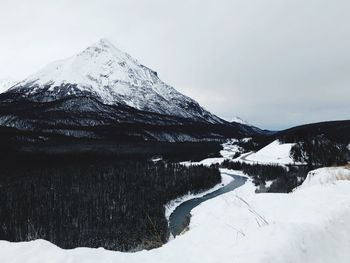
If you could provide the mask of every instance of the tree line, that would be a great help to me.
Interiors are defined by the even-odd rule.
[[[21,166],[10,166],[2,165],[0,169],[0,239],[11,241],[26,241],[36,239],[45,239],[63,248],[86,247],[103,247],[107,249],[126,251],[138,248],[151,248],[156,247],[166,242],[169,234],[164,205],[171,200],[188,193],[197,193],[213,186],[221,181],[221,176],[217,168],[200,166],[188,167],[173,163],[160,162],[156,163],[145,160],[103,160],[86,162],[67,161],[61,162],[56,160],[52,163],[48,162],[28,163]]]
[[[316,136],[308,136],[298,141],[291,149],[290,156],[297,162],[305,163],[310,169],[325,166],[341,165],[345,165],[348,161],[350,156],[349,150],[347,144],[340,142],[333,141],[321,135]]]
[[[258,186],[263,189],[267,181],[273,181],[271,185],[263,191],[270,192],[282,192],[287,193],[292,191],[296,187],[301,184],[306,177],[309,170],[307,167],[301,166],[296,166],[290,165],[285,167],[283,166],[272,164],[259,164],[255,163],[253,164],[229,160],[225,160],[221,165],[221,167],[236,170],[240,170],[251,177],[255,186]]]

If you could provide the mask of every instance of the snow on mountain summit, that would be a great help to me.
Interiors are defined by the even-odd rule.
[[[140,70],[141,66],[137,61],[131,58],[128,54],[124,53],[113,46],[109,41],[102,39],[97,43],[89,47],[82,52],[74,56],[64,60],[60,60],[49,64],[46,68],[24,80],[21,84],[31,82],[40,85],[53,85],[57,86],[68,83],[77,84],[83,89],[92,89],[98,92],[105,100],[109,100],[107,92],[103,89],[103,86],[113,85],[116,82],[126,82],[134,84],[141,84],[142,81],[152,81],[152,77],[147,70]]]
[[[7,78],[5,79],[0,79],[0,93],[4,92],[14,85],[15,85],[16,81],[12,79]]]
[[[25,96],[40,101],[49,101],[68,96],[92,94],[107,104],[122,104],[130,106],[140,110],[148,111],[188,118],[203,119],[210,122],[221,122],[221,119],[211,114],[205,110],[194,100],[180,93],[159,79],[157,73],[141,64],[135,59],[128,54],[114,47],[112,43],[105,39],[101,39],[99,42],[92,45],[80,53],[67,59],[57,61],[52,63],[37,73],[30,76],[13,87],[10,91],[23,94]]]

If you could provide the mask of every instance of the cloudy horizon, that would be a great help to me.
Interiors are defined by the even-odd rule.
[[[79,0],[74,2],[65,0],[50,2],[42,0],[27,1],[11,0],[1,0],[0,5],[0,78],[14,78],[20,80],[42,68],[53,61],[74,55],[102,38],[108,38],[115,46],[128,53],[145,65],[155,70],[163,81],[196,100],[208,110],[226,120],[237,116],[259,127],[276,130],[306,123],[330,120],[350,119],[350,73],[350,18],[347,13],[350,3],[343,1],[277,1],[267,0],[235,1],[223,0],[213,1],[185,0],[175,1],[153,0],[143,1]]]

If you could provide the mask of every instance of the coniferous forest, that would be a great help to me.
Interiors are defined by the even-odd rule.
[[[263,192],[272,192],[276,193],[280,192],[285,193],[291,192],[294,188],[301,184],[306,177],[308,172],[310,171],[307,166],[301,165],[298,166],[294,165],[283,166],[271,164],[252,164],[229,160],[225,160],[221,165],[221,167],[236,170],[240,170],[251,177],[255,186],[260,186],[264,185],[268,181],[273,181],[270,187],[269,187]]]
[[[156,163],[143,159],[136,159],[118,160],[112,159],[98,160],[94,159],[76,161],[67,158],[63,160],[46,160],[21,162],[21,165],[8,164],[2,164],[0,174],[0,239],[11,241],[25,241],[42,238],[48,240],[62,248],[87,247],[102,247],[114,250],[127,251],[144,248],[152,248],[163,244],[169,236],[168,223],[165,217],[165,203],[177,197],[191,192],[195,193],[211,187],[220,182],[221,178],[218,169],[199,166],[189,167],[161,161]]]

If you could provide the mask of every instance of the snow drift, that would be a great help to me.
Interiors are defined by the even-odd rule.
[[[327,184],[334,184],[338,181],[350,181],[350,166],[346,166],[344,167],[327,167],[314,170],[309,172],[306,179],[300,187],[304,187],[302,188],[313,186],[317,186]]]

